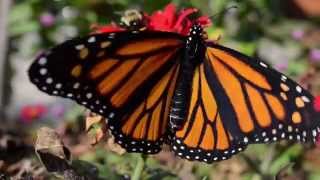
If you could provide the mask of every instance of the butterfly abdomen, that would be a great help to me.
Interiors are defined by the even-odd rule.
[[[191,90],[191,84],[194,71],[195,67],[190,61],[185,61],[180,65],[182,66],[179,75],[176,87],[172,101],[172,103],[170,111],[170,124],[171,128],[175,129],[179,129],[183,126],[184,120],[185,122],[187,112],[189,105],[189,101]]]

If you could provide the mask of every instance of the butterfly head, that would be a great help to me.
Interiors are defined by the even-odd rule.
[[[198,24],[194,24],[190,29],[190,31],[186,41],[186,45],[188,53],[188,54],[190,57],[194,57],[200,54],[204,49],[204,42],[205,38],[204,38],[206,33],[205,32],[202,26],[203,25],[196,23]]]

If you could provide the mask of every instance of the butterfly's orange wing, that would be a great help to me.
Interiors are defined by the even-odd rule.
[[[158,152],[166,130],[171,97],[172,97],[179,69],[180,54],[183,43],[179,35],[170,33],[154,32],[133,32],[125,31],[125,32],[94,34],[87,37],[68,41],[54,48],[50,51],[40,56],[32,65],[29,71],[29,75],[32,82],[40,89],[49,94],[70,98],[108,119],[108,126],[112,133],[116,137],[116,142],[120,144],[129,151],[137,152],[154,153]]]
[[[208,44],[206,52],[206,57],[202,64],[196,68],[192,85],[192,94],[187,118],[183,128],[177,131],[174,138],[173,149],[178,155],[188,159],[194,159],[209,162],[227,159],[237,152],[241,151],[250,143],[266,143],[283,139],[306,141],[315,140],[316,135],[319,130],[319,122],[314,119],[320,115],[312,108],[313,97],[299,85],[282,74],[272,69],[265,62],[250,58],[236,51],[214,44]]]
[[[219,109],[224,107],[219,107],[218,104],[215,92],[211,90],[209,79],[206,77],[204,64],[202,64],[195,69],[192,85],[192,91],[188,114],[186,118],[186,121],[181,129],[176,132],[173,142],[172,147],[176,154],[187,159],[198,160],[206,162],[210,162],[220,160],[224,160],[230,157],[230,155],[245,149],[246,144],[239,142],[239,143],[233,140],[228,130],[224,124]]]

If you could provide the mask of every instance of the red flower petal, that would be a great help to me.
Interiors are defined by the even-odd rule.
[[[194,9],[186,9],[181,11],[175,24],[173,28],[175,29],[179,29],[179,28],[182,30],[184,30],[180,28],[184,28],[183,27],[183,22],[185,21],[189,21],[187,20],[191,21],[186,17],[188,16],[198,11],[199,10],[192,8]]]
[[[165,7],[164,11],[157,11],[150,16],[149,18],[148,29],[162,31],[171,31],[175,21],[176,17],[176,8],[174,4],[170,3]]]
[[[112,23],[109,25],[102,26],[98,25],[92,25],[91,29],[93,30],[93,33],[105,33],[118,32],[126,30],[122,28],[115,24],[116,23]]]
[[[183,10],[178,13],[176,11],[176,7],[173,3],[169,4],[165,7],[164,11],[158,11],[152,14],[149,18],[148,29],[151,30],[161,31],[174,32],[184,35],[187,35],[189,32],[189,30],[193,24],[198,23],[205,27],[209,26],[211,24],[211,20],[206,16],[202,16],[199,18],[195,20],[189,19],[191,18],[187,17],[194,13],[198,12],[198,10],[194,8],[190,8]]]
[[[316,96],[318,97],[315,97],[313,104],[314,110],[318,112],[320,112],[320,96]]]
[[[211,18],[210,20],[209,16],[202,16],[200,17],[195,21],[205,27],[211,26],[212,25]]]
[[[167,5],[164,10],[163,15],[166,19],[167,23],[168,26],[172,26],[174,23],[176,19],[176,8],[174,4],[171,3]]]

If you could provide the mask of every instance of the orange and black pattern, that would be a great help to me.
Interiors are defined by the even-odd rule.
[[[223,105],[226,107],[230,106],[233,109],[228,113],[233,115],[235,121],[227,121],[238,125],[228,125],[231,133],[239,142],[243,137],[243,141],[249,143],[265,143],[282,139],[296,140],[304,142],[314,140],[318,129],[317,127],[318,121],[313,119],[320,115],[313,110],[313,99],[312,95],[297,84],[282,74],[274,70],[262,61],[252,59],[230,49],[216,45],[207,48],[207,66],[211,67],[210,71],[217,81],[211,84],[216,88],[223,91],[228,103]]]
[[[274,70],[268,65],[262,61],[248,57],[233,50],[205,40],[203,36],[203,28],[195,23],[190,30],[190,34],[186,37],[174,33],[143,30],[129,30],[113,33],[93,34],[84,38],[74,39],[61,44],[39,56],[29,69],[30,80],[41,90],[51,95],[59,96],[71,99],[106,118],[108,127],[118,143],[129,152],[140,152],[148,154],[153,154],[159,152],[163,142],[168,143],[176,154],[184,159],[202,161],[207,163],[224,160],[245,149],[249,144],[274,142],[283,139],[305,142],[314,141],[320,130],[320,114],[314,110],[312,106],[314,99],[311,94],[286,76]]]
[[[179,70],[179,65],[177,61],[180,57],[179,52],[183,42],[176,35],[167,33],[156,33],[148,32],[141,34],[126,32],[119,33],[99,34],[92,35],[85,38],[68,41],[37,58],[36,62],[32,65],[29,71],[29,75],[32,82],[36,84],[39,89],[51,95],[55,95],[69,98],[97,113],[103,116],[107,119],[109,128],[115,137],[117,142],[129,151],[137,152],[154,153],[159,151],[167,129],[168,116],[170,105],[170,99],[174,92],[175,84]]]
[[[202,64],[195,69],[192,84],[192,91],[189,109],[187,119],[183,127],[176,132],[172,146],[173,150],[180,156],[182,156],[188,159],[201,160],[205,162],[209,162],[228,159],[234,153],[244,150],[246,144],[241,141],[236,141],[234,140],[226,127],[224,126],[215,95],[211,89],[208,81],[209,79],[205,76],[204,64]]]
[[[184,127],[176,132],[172,144],[172,148],[178,156],[191,160],[200,160],[206,162],[218,161],[227,159],[246,148],[248,144],[257,143],[268,143],[284,139],[299,141],[303,142],[314,141],[320,130],[318,121],[313,118],[320,116],[312,107],[313,96],[284,75],[274,70],[265,63],[248,57],[233,50],[215,44],[207,43],[205,60],[196,69],[194,73],[192,85],[193,86],[188,115]]]

